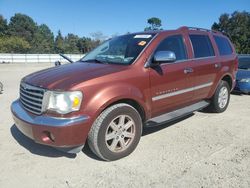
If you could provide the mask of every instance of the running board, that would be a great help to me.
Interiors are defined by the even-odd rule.
[[[194,111],[198,111],[208,106],[209,104],[209,102],[205,101],[201,101],[199,102],[185,107],[168,113],[164,114],[161,115],[148,120],[145,125],[147,127],[151,127],[159,125],[165,123],[173,121],[180,118],[188,115],[194,112]]]

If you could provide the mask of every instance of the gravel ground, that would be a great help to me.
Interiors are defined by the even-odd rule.
[[[0,161],[1,165],[0,170],[0,187],[6,188],[13,187],[104,187],[223,187],[250,187],[250,95],[231,95],[231,101],[228,110],[221,114],[209,114],[200,112],[196,112],[188,117],[175,122],[158,127],[145,130],[137,148],[130,156],[114,162],[104,162],[97,159],[90,151],[87,147],[80,153],[76,155],[66,154],[55,150],[49,147],[36,144],[32,141],[24,136],[18,131],[13,122],[10,111],[10,103],[17,98],[20,79],[27,74],[50,66],[52,65],[0,65],[0,80],[4,85],[4,92],[0,96]]]

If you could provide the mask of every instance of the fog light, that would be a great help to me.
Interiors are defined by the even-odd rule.
[[[54,142],[55,141],[55,137],[51,132],[47,131],[43,131],[42,137],[41,137],[43,142],[47,142],[50,141]]]

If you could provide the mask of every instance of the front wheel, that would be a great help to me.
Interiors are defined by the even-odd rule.
[[[124,103],[120,103],[112,106],[103,111],[95,121],[92,126],[88,138],[88,143],[92,151],[99,157],[104,160],[111,161],[119,159],[124,157],[128,155],[133,152],[139,142],[141,136],[142,130],[142,121],[140,115],[136,109],[129,105]]]
[[[229,84],[225,81],[222,80],[219,84],[216,90],[214,95],[211,99],[211,102],[208,108],[209,111],[217,113],[221,113],[225,111],[227,109],[230,99],[230,89]]]

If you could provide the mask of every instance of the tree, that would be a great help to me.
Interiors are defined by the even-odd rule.
[[[31,48],[32,53],[53,53],[54,49],[54,36],[53,34],[47,25],[43,24],[39,26],[36,32],[35,31],[34,36],[31,42],[32,46],[32,50]]]
[[[147,23],[151,26],[149,26],[144,29],[145,31],[154,30],[162,30],[161,25],[162,27],[161,20],[160,19],[156,17],[151,17],[153,18],[149,18],[147,21]]]
[[[65,49],[64,53],[75,53],[75,54],[79,53],[79,48],[77,46],[79,39],[80,38],[76,35],[69,33],[65,38]]]
[[[64,53],[65,49],[64,44],[64,39],[62,35],[60,30],[59,30],[57,35],[55,39],[55,52],[58,53]]]
[[[29,43],[25,40],[22,38],[14,36],[10,36],[12,37],[1,37],[0,40],[0,52],[3,53],[27,53],[29,51],[30,47]]]
[[[32,18],[28,16],[23,14],[18,13],[11,17],[9,25],[9,33],[11,36],[15,36],[20,37],[24,39],[28,42],[30,43],[32,40],[36,31],[37,31],[37,24],[34,22]]]
[[[101,42],[107,38],[102,32],[96,32],[91,34],[94,39],[83,37],[81,38],[76,35],[72,34],[67,34],[65,38],[59,30],[54,41],[54,36],[52,32],[48,26],[44,24],[38,25],[34,22],[32,18],[28,16],[23,14],[18,13],[11,17],[9,24],[5,18],[0,15],[0,53],[62,53],[86,53],[95,47]]]
[[[6,35],[7,35],[8,25],[7,24],[7,20],[5,19],[4,18],[1,14],[0,17],[0,37],[2,37]]]
[[[92,42],[91,38],[89,38],[83,37],[79,39],[77,45],[79,52],[84,54],[88,52],[93,48],[95,47],[93,44],[93,40]]]
[[[248,12],[242,11],[244,12],[238,12],[236,11],[230,15],[228,14],[222,14],[219,19],[219,22],[212,25],[212,29],[215,30],[219,31],[227,35],[234,44],[236,49],[237,53],[250,53],[250,13]]]

